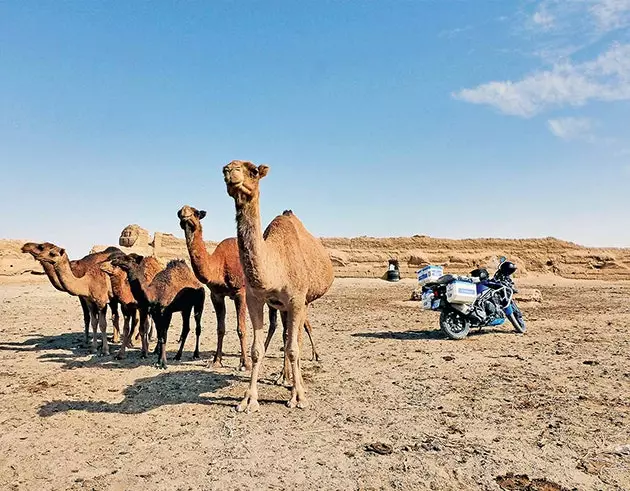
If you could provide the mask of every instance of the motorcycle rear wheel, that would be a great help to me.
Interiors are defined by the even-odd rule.
[[[470,322],[460,314],[452,311],[442,311],[440,317],[440,327],[447,337],[454,340],[460,340],[465,338],[468,334],[470,330]]]
[[[519,308],[517,307],[515,303],[512,303],[513,312],[508,318],[517,332],[522,334],[526,332],[527,328],[521,312]]]

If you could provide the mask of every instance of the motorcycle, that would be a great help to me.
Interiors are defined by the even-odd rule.
[[[471,328],[479,328],[502,325],[508,319],[518,333],[526,333],[526,325],[521,312],[514,300],[513,296],[517,291],[511,278],[517,268],[515,264],[509,261],[505,257],[501,257],[499,267],[491,279],[487,270],[483,268],[473,270],[469,276],[443,275],[435,281],[428,283],[422,287],[422,298],[423,308],[427,310],[440,311],[440,328],[450,339],[459,340],[467,336]]]

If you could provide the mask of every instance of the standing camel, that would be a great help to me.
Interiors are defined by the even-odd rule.
[[[241,350],[240,370],[251,370],[251,364],[247,352],[246,329],[246,319],[247,313],[245,279],[239,255],[238,244],[236,238],[228,238],[219,243],[212,254],[208,253],[203,238],[203,230],[201,221],[206,215],[206,211],[201,210],[185,205],[177,212],[181,227],[184,231],[193,270],[198,280],[209,288],[217,319],[217,348],[213,363],[214,368],[222,367],[223,341],[226,330],[225,325],[226,312],[225,305],[225,297],[229,296],[234,302],[237,314],[237,332],[240,340]],[[270,306],[269,313],[270,325],[267,338],[265,342],[265,352],[277,327],[277,310]],[[310,324],[307,319],[305,326],[312,348],[312,359],[319,360],[319,355],[316,350],[312,337]],[[288,380],[288,369],[285,355],[285,367],[277,380]],[[284,332],[283,339],[287,336]]]
[[[183,260],[173,260],[148,283],[142,273],[141,267],[132,256],[120,256],[112,259],[112,264],[126,271],[133,294],[135,298],[149,304],[150,312],[155,322],[158,338],[158,344],[157,349],[159,357],[158,368],[167,368],[166,351],[167,333],[174,312],[181,312],[183,324],[179,350],[174,359],[180,361],[187,336],[190,330],[190,314],[194,309],[194,317],[196,325],[196,343],[193,358],[199,358],[199,346],[201,330],[201,320],[205,297],[205,290],[195,277],[189,266]]]
[[[52,264],[41,260],[42,256],[46,255],[50,248],[55,247],[54,244],[46,242],[42,243],[33,243],[29,242],[24,244],[21,249],[23,253],[28,253],[41,264],[46,274],[54,288],[60,291],[68,293],[62,285]],[[97,264],[107,259],[113,254],[119,253],[123,254],[121,250],[115,247],[109,247],[103,251],[90,254],[78,260],[70,261],[70,266],[74,275],[78,277],[82,277],[90,266]],[[79,298],[82,309],[84,321],[85,344],[89,344],[90,314],[90,308],[86,297],[79,296]],[[109,304],[112,314],[112,322],[114,327],[113,338],[113,342],[118,342],[119,336],[119,325],[118,302],[118,298],[112,298]]]
[[[136,290],[137,296],[135,296],[130,284],[127,272],[118,266],[114,266],[111,260],[101,264],[101,268],[106,274],[110,275],[114,292],[120,291],[121,302],[128,305],[128,309],[133,309],[135,303],[135,308],[139,315],[139,331],[138,335],[141,340],[141,357],[145,359],[148,355],[149,327],[149,311],[150,305],[146,297],[140,291]],[[154,278],[163,268],[154,256],[141,256],[134,253],[125,256],[137,264],[139,274],[147,284],[150,284]],[[132,340],[134,329],[136,324],[135,320],[130,329],[124,331],[124,340],[117,356],[120,360],[126,356],[126,347],[132,347]],[[128,322],[124,325],[128,328]]]
[[[237,407],[237,411],[256,411],[259,407],[257,382],[264,354],[263,331],[263,308],[265,303],[281,312],[286,318],[286,332],[285,353],[291,366],[293,377],[291,398],[287,403],[288,408],[305,407],[307,402],[301,373],[299,335],[306,320],[307,306],[327,292],[333,281],[333,268],[329,255],[323,245],[308,232],[298,218],[290,211],[275,218],[263,233],[261,225],[259,180],[267,175],[269,168],[263,165],[257,166],[249,162],[233,161],[222,169],[228,193],[234,200],[236,209],[237,235],[240,257],[246,279],[246,298],[254,333],[254,340],[252,348],[252,369],[250,385],[245,397]]]
[[[97,353],[97,328],[100,328],[102,341],[102,355],[109,355],[109,350],[106,332],[106,311],[108,303],[112,300],[113,294],[110,279],[100,268],[98,264],[92,264],[86,270],[84,275],[80,277],[75,276],[71,268],[65,249],[53,245],[41,258],[42,261],[53,265],[60,283],[68,293],[87,298],[90,310],[93,334],[91,352]]]
[[[205,211],[201,211],[189,206],[184,206],[177,212],[181,227],[184,231],[193,270],[198,280],[209,288],[217,320],[217,346],[213,362],[213,368],[222,367],[223,347],[224,336],[226,331],[225,322],[226,315],[225,296],[231,298],[234,302],[237,314],[237,332],[240,340],[241,352],[239,370],[251,370],[251,363],[247,355],[245,287],[243,274],[238,252],[238,246],[235,238],[228,238],[219,243],[213,253],[209,254],[204,243],[201,221],[206,215]]]

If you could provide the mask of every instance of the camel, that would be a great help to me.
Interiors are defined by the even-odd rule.
[[[119,300],[121,304],[121,308],[124,318],[123,334],[120,348],[116,356],[117,359],[125,359],[127,347],[132,348],[131,337],[138,323],[138,304],[131,291],[126,272],[119,268],[112,266],[110,259],[100,264],[100,269],[109,276],[112,287],[112,291]]]
[[[85,297],[90,307],[92,328],[93,332],[91,351],[97,353],[97,328],[100,328],[102,341],[102,355],[109,355],[109,349],[106,332],[106,311],[108,303],[112,300],[113,294],[110,279],[100,268],[98,264],[91,264],[87,267],[84,276],[76,277],[71,268],[65,249],[53,245],[40,257],[41,261],[53,265],[61,286],[70,294]]]
[[[185,205],[177,212],[181,227],[184,231],[193,270],[198,280],[209,288],[217,319],[217,348],[213,362],[213,368],[222,367],[223,343],[225,332],[225,297],[229,296],[234,302],[237,314],[237,331],[241,346],[240,370],[251,370],[251,363],[247,355],[246,326],[246,315],[247,317],[245,279],[240,259],[237,240],[233,238],[226,239],[219,243],[212,254],[208,253],[203,240],[203,230],[201,221],[206,215],[206,211]],[[277,327],[277,311],[271,307],[269,312],[270,326],[265,346],[266,351]],[[319,355],[316,350],[312,337],[310,324],[307,319],[305,326],[312,348],[312,359],[319,360]],[[285,369],[281,375],[282,380],[287,380],[288,372],[285,362]]]
[[[139,313],[139,335],[142,344],[141,355],[144,359],[148,356],[149,326],[149,302],[143,302],[144,297],[137,298],[133,295],[126,271],[118,267],[113,265],[111,259],[102,263],[100,267],[104,272],[110,276],[114,293],[120,298],[123,308],[135,313]],[[157,259],[151,256],[145,257],[132,253],[127,256],[137,263],[142,276],[147,283],[150,283],[162,268]],[[135,328],[138,323],[138,320],[135,315],[130,329],[127,321],[124,326],[123,339],[120,350],[117,354],[117,359],[123,359],[126,355],[126,347],[134,347],[131,342]]]
[[[257,382],[265,351],[262,337],[263,323],[263,308],[265,303],[281,312],[286,319],[286,330],[285,355],[289,361],[293,376],[291,397],[286,406],[304,408],[307,404],[300,364],[300,347],[299,338],[302,327],[305,323],[308,305],[325,294],[333,283],[333,268],[329,255],[323,245],[308,232],[301,222],[290,210],[273,219],[263,233],[261,225],[259,200],[260,196],[259,182],[270,171],[266,165],[257,166],[250,162],[233,161],[222,169],[228,193],[234,200],[236,210],[237,236],[240,257],[246,279],[246,298],[254,333],[252,352],[253,365],[249,389],[236,409],[240,412],[244,411],[251,412],[259,409]]]
[[[24,244],[21,249],[23,253],[29,253],[41,264],[46,274],[54,288],[63,292],[70,293],[62,286],[54,267],[51,263],[40,260],[53,247],[57,247],[53,244],[48,242],[40,243],[29,243]],[[82,277],[90,266],[97,264],[108,258],[113,254],[123,252],[115,247],[109,247],[103,251],[90,254],[78,260],[70,261],[70,266],[74,275],[78,277]],[[89,332],[91,316],[89,303],[87,297],[79,296],[80,303],[83,311],[85,339],[85,344],[89,344]],[[119,335],[119,326],[118,299],[112,298],[109,303],[112,314],[112,321],[114,328],[113,341],[118,343]]]
[[[195,277],[189,266],[183,260],[174,260],[169,262],[164,270],[160,271],[149,284],[145,279],[140,266],[133,257],[125,256],[120,256],[112,259],[112,264],[123,269],[127,273],[131,289],[135,298],[149,304],[151,314],[155,322],[158,338],[158,349],[159,360],[157,366],[166,370],[166,345],[168,329],[174,312],[182,312],[183,325],[179,350],[174,359],[180,361],[187,336],[190,330],[190,314],[194,309],[194,317],[196,325],[196,344],[193,359],[199,358],[199,345],[201,330],[201,320],[205,298],[205,290]]]
[[[214,307],[217,320],[217,346],[213,362],[213,368],[222,368],[223,342],[226,330],[225,325],[226,312],[225,301],[226,296],[233,300],[237,314],[237,332],[240,340],[241,352],[239,370],[251,370],[251,365],[247,352],[245,288],[243,273],[238,252],[238,245],[235,238],[228,238],[219,243],[212,254],[208,253],[203,238],[203,232],[201,221],[207,213],[186,205],[178,211],[180,226],[184,231],[193,271],[197,279],[208,287],[211,293],[210,297]]]

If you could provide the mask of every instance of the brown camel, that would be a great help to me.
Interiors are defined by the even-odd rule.
[[[182,312],[183,325],[179,350],[174,360],[180,360],[187,336],[190,330],[190,315],[193,310],[196,326],[196,344],[193,358],[199,358],[199,345],[201,330],[201,320],[205,297],[205,291],[202,285],[198,282],[189,266],[183,260],[174,260],[168,263],[167,267],[158,273],[150,283],[145,280],[140,266],[133,257],[126,256],[120,256],[112,259],[112,264],[126,271],[134,297],[149,305],[150,312],[155,322],[158,336],[158,345],[157,349],[159,357],[158,367],[166,369],[166,346],[168,329],[174,312]]]
[[[193,270],[198,280],[207,286],[211,292],[211,299],[214,306],[217,319],[217,348],[213,364],[214,368],[222,366],[223,346],[223,341],[226,330],[225,325],[226,310],[225,305],[225,296],[231,298],[234,302],[237,314],[237,331],[241,346],[240,370],[251,370],[251,363],[247,355],[246,326],[246,315],[247,317],[245,279],[239,255],[237,239],[233,238],[226,239],[219,243],[213,253],[209,254],[205,246],[201,221],[206,215],[206,211],[185,205],[177,212],[181,227],[184,231]],[[277,326],[277,311],[271,307],[269,312],[270,326],[265,346],[266,350],[272,338]],[[305,326],[312,348],[312,359],[319,360],[319,355],[316,350],[312,337],[310,324],[307,319]],[[288,373],[285,362],[285,369],[278,380],[287,379]]]
[[[41,257],[45,255],[53,247],[57,247],[51,243],[46,242],[42,243],[25,243],[22,247],[22,252],[31,254],[35,260],[39,261],[43,268],[53,287],[60,291],[67,292],[60,281],[53,265],[49,262],[41,261]],[[121,250],[115,247],[109,247],[103,251],[90,254],[78,260],[70,261],[70,266],[72,271],[75,276],[80,277],[84,276],[88,268],[105,260],[113,254],[119,253],[123,254]],[[84,323],[85,340],[86,346],[89,342],[90,314],[90,308],[86,297],[79,296],[80,301],[83,313]],[[119,328],[118,299],[113,297],[109,303],[112,314],[112,320],[114,328],[113,341],[118,343],[119,335]]]
[[[193,270],[197,279],[208,287],[211,293],[210,297],[214,307],[217,320],[217,346],[212,366],[216,368],[222,367],[223,347],[223,341],[226,330],[225,325],[226,311],[225,300],[226,296],[233,300],[237,314],[237,331],[241,345],[240,370],[251,370],[251,363],[247,355],[246,332],[246,311],[244,279],[238,251],[238,245],[235,238],[228,238],[219,243],[212,254],[208,253],[204,242],[201,221],[207,213],[186,205],[178,211],[180,226],[184,231]]]
[[[119,268],[112,265],[110,260],[100,263],[100,269],[110,277],[113,293],[119,300],[121,304],[121,308],[124,318],[123,332],[121,345],[116,357],[118,359],[125,359],[127,347],[132,348],[131,336],[138,323],[138,304],[131,291],[126,272]]]
[[[65,249],[53,245],[46,253],[42,255],[40,260],[53,265],[61,286],[70,294],[87,298],[91,313],[91,321],[93,334],[91,351],[97,353],[97,328],[100,328],[102,341],[102,355],[108,355],[109,351],[106,332],[106,307],[113,297],[113,293],[109,277],[100,269],[99,264],[92,264],[87,267],[84,275],[80,277],[75,276],[71,268]]]
[[[258,409],[258,397],[257,380],[264,356],[263,331],[263,308],[265,303],[278,310],[286,317],[286,332],[285,354],[288,358],[293,376],[293,383],[288,407],[305,407],[307,403],[301,371],[299,338],[302,327],[306,321],[307,305],[327,293],[333,281],[333,268],[329,255],[323,245],[308,232],[298,218],[291,212],[286,212],[272,221],[263,233],[261,225],[259,201],[259,181],[268,174],[269,167],[262,165],[257,167],[250,162],[233,161],[222,169],[228,193],[235,201],[238,245],[241,261],[246,279],[247,303],[254,332],[254,340],[252,348],[252,369],[250,387],[241,403],[237,407],[238,411],[254,411]]]
[[[101,269],[110,276],[114,293],[120,297],[122,305],[130,311],[136,311],[139,315],[139,336],[142,344],[141,352],[144,359],[148,356],[149,310],[149,306],[148,302],[143,302],[143,297],[137,298],[133,295],[126,271],[119,267],[113,265],[111,260],[101,263]],[[163,269],[161,265],[156,258],[151,256],[144,257],[133,253],[128,255],[139,267],[141,275],[148,284],[152,281],[159,271]],[[123,339],[117,358],[121,359],[126,357],[126,347],[132,347],[132,339],[135,327],[138,323],[138,319],[134,316],[131,328],[129,328],[129,321],[124,324]]]

